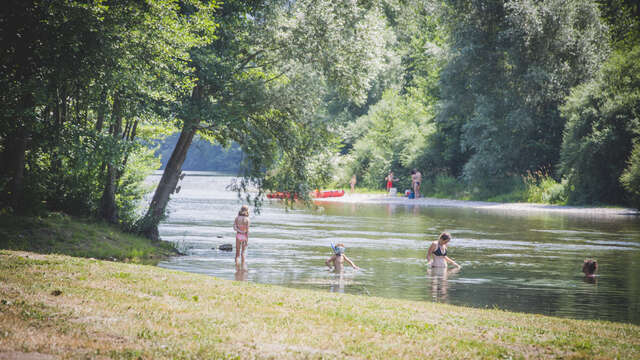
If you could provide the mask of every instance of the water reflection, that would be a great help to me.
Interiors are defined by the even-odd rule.
[[[243,262],[241,263],[236,263],[235,266],[236,269],[234,279],[237,281],[247,281],[248,279],[248,274],[249,272],[247,263]]]
[[[509,310],[579,318],[640,323],[640,222],[637,217],[592,217],[552,213],[492,212],[488,210],[418,206],[409,202],[389,204],[321,203],[322,211],[313,211],[302,208],[286,210],[276,201],[267,201],[259,214],[253,214],[250,243],[247,263],[251,269],[235,269],[233,254],[218,250],[218,245],[235,242],[232,226],[240,202],[235,193],[224,191],[230,177],[186,175],[181,192],[173,196],[169,206],[169,215],[159,228],[163,239],[175,242],[187,255],[159,263],[163,267],[206,274],[232,280],[247,281],[346,293],[440,302],[477,307],[496,307]],[[425,258],[427,247],[443,230],[452,233],[454,241],[450,256],[464,268],[459,272],[453,269],[438,275],[427,269]],[[364,270],[355,271],[349,267],[339,274],[326,271],[324,263],[331,254],[330,243],[347,244],[349,257]],[[584,282],[580,269],[585,258],[597,259],[599,266],[597,283]]]
[[[344,271],[343,269],[334,268],[333,270],[329,270],[333,273],[334,276],[331,282],[330,289],[331,292],[344,293],[345,286]]]
[[[448,298],[449,276],[455,274],[461,270],[457,268],[435,267],[427,266],[427,276],[431,282],[431,296],[434,301],[439,302],[447,302]]]

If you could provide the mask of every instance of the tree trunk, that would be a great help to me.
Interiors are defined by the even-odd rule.
[[[125,141],[132,142],[134,141],[137,129],[138,124],[138,120],[134,120],[132,127],[127,127],[130,129],[124,133],[123,138]],[[128,159],[129,151],[127,151],[124,156],[120,169],[117,174],[116,181],[119,182],[123,175],[126,168],[127,163]]]
[[[191,124],[185,123],[177,143],[167,164],[152,200],[147,213],[143,219],[139,231],[152,240],[159,240],[158,225],[164,216],[166,207],[168,203],[170,195],[175,191],[181,172],[182,166],[197,129]]]
[[[107,95],[105,90],[103,90],[101,94],[100,99],[98,104],[97,115],[97,121],[95,127],[96,130],[99,134],[102,130],[106,111],[106,101],[107,101],[106,97]]]
[[[32,121],[32,114],[30,113],[33,109],[34,103],[32,94],[28,94],[23,97],[21,105],[22,112],[16,122],[17,124],[14,135],[5,139],[5,147],[1,157],[2,163],[2,175],[8,179],[7,189],[8,193],[7,203],[17,212],[19,213],[25,210],[24,197],[24,187],[25,189],[24,176],[25,164],[27,145],[30,135],[29,131]]]
[[[118,161],[111,159],[108,163],[107,168],[107,172],[103,194],[101,201],[101,207],[100,214],[103,219],[110,223],[116,224],[118,220],[115,197],[117,189],[117,167]],[[120,135],[122,118],[120,108],[120,98],[116,95],[114,99],[112,116],[113,120],[112,127],[112,137],[115,139],[119,139]]]
[[[6,139],[5,148],[3,154],[3,175],[9,179],[7,186],[8,194],[8,203],[18,214],[24,210],[23,202],[24,194],[24,174],[26,153],[28,137],[28,132],[21,124],[12,137]]]

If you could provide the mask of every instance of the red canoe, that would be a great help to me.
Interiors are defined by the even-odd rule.
[[[331,190],[329,191],[315,191],[311,193],[311,196],[315,198],[339,197],[343,196],[345,194],[344,190]]]

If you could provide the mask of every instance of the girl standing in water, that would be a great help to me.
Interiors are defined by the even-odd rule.
[[[250,221],[249,220],[249,209],[247,205],[243,205],[240,210],[237,217],[235,219],[233,227],[236,232],[236,253],[235,262],[237,266],[240,255],[241,257],[241,261],[243,265],[245,261],[245,253],[248,243],[248,234]]]
[[[447,255],[447,244],[451,241],[451,236],[448,232],[443,232],[440,236],[438,241],[433,241],[427,252],[427,257],[428,265],[432,267],[438,267],[447,268],[447,262],[453,264],[459,269],[461,267],[454,260],[450,259]]]

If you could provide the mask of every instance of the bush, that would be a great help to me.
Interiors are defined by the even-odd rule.
[[[435,197],[444,198],[457,198],[455,199],[463,198],[465,194],[465,184],[454,177],[444,174],[439,174],[429,181],[420,188],[424,191]]]
[[[640,106],[640,64],[640,45],[636,45],[631,51],[617,52],[606,62],[597,78],[590,82],[574,88],[565,105],[561,107],[562,114],[567,120],[561,153],[561,167],[563,175],[568,179],[569,203],[623,203],[628,196],[620,181],[633,147],[633,141],[638,138],[638,127],[637,110]]]
[[[625,190],[630,194],[630,204],[640,210],[640,142],[635,142],[631,155],[628,161],[628,167],[624,171],[620,178],[620,181]]]
[[[526,202],[552,204],[559,204],[563,205],[567,203],[566,181],[562,182],[559,182],[554,179],[546,172],[542,171],[539,171],[535,173],[528,172],[526,176],[523,176],[523,180],[526,188]]]

